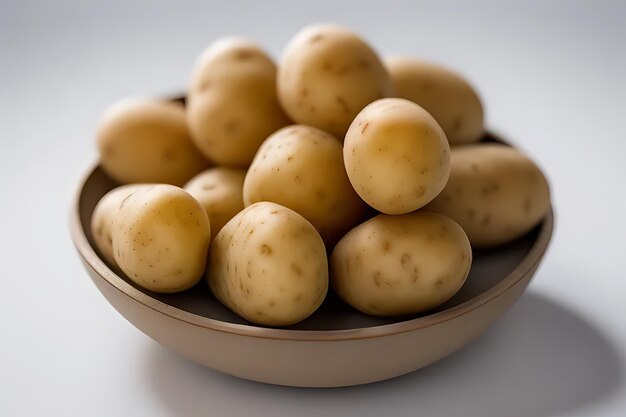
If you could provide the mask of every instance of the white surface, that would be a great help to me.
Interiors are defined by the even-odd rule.
[[[0,211],[2,283],[0,294],[0,415],[132,416],[205,415],[313,416],[318,415],[393,416],[485,416],[539,417],[564,415],[626,416],[626,274],[623,269],[626,231],[625,163],[626,13],[625,2],[543,2],[520,3],[412,2],[341,2],[337,1],[289,2],[210,3],[206,2],[27,2],[15,0],[0,3]],[[67,233],[67,212],[77,182],[87,164],[95,158],[93,134],[98,115],[107,104],[126,95],[176,92],[183,88],[196,55],[212,40],[223,34],[244,34],[257,39],[277,55],[289,37],[303,24],[320,21],[345,23],[363,34],[383,53],[405,53],[440,61],[466,74],[483,94],[489,125],[531,152],[550,175],[558,222],[551,250],[525,297],[500,321],[473,345],[434,366],[398,379],[363,387],[329,390],[288,389],[242,381],[196,366],[157,345],[130,325],[107,304],[80,266]]]

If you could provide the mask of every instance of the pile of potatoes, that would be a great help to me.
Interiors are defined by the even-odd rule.
[[[197,60],[187,92],[186,104],[156,99],[127,99],[106,109],[97,133],[101,167],[120,185],[101,198],[92,216],[92,236],[101,255],[137,285],[156,292],[170,293],[189,289],[205,277],[213,295],[229,309],[255,324],[284,327],[305,319],[321,305],[330,286],[348,304],[366,314],[382,316],[410,315],[432,309],[452,297],[463,286],[472,264],[472,249],[498,246],[526,234],[543,219],[550,207],[549,187],[541,171],[528,157],[508,146],[484,141],[483,108],[476,92],[461,76],[443,67],[412,58],[382,59],[364,40],[350,30],[336,25],[314,25],[299,31],[287,45],[278,67],[260,46],[244,38],[224,38],[212,44]]]

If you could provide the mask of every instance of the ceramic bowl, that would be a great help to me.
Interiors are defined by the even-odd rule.
[[[549,212],[537,227],[521,238],[499,248],[474,252],[474,261],[467,282],[454,297],[436,309],[420,315],[398,318],[377,318],[361,314],[348,306],[330,292],[320,309],[302,323],[286,328],[268,328],[250,324],[223,307],[210,293],[204,280],[191,290],[178,294],[158,294],[138,287],[100,257],[94,247],[89,225],[94,207],[102,196],[116,185],[96,164],[86,175],[79,188],[71,214],[71,235],[81,259],[92,281],[113,307],[137,328],[161,344],[196,362],[221,372],[251,380],[282,385],[305,387],[333,387],[363,384],[395,377],[418,369],[434,362],[461,348],[484,331],[520,297],[537,269],[549,243],[553,227],[553,213]],[[486,140],[499,140],[491,135]]]

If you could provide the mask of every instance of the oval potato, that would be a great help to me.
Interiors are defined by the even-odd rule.
[[[159,184],[141,188],[123,200],[118,211],[112,238],[114,255],[116,261],[121,270],[134,282],[143,287],[156,292],[170,293],[182,291],[191,287],[199,281],[204,273],[210,240],[210,225],[206,212],[197,200],[180,188],[169,185]]]
[[[185,185],[184,189],[201,203],[208,215],[212,233],[212,238],[218,233],[225,224],[244,208],[243,199],[243,185],[246,174],[246,170],[223,167],[216,167],[207,170],[199,174],[193,178]]]
[[[358,226],[341,239],[333,251],[330,261],[332,286],[342,299],[355,308],[367,314],[379,316],[394,316],[412,314],[428,310],[438,306],[453,296],[461,287],[469,274],[472,258],[470,243],[462,228],[452,220],[442,215],[422,211],[398,216],[380,215]]]
[[[489,144],[475,144],[453,148],[451,153],[452,167],[449,181],[441,194],[424,209],[443,214],[452,218],[462,226],[474,247],[487,247],[501,244],[521,236],[538,224],[550,208],[550,194],[548,184],[540,169],[527,157],[515,149],[504,145],[491,143]]]
[[[113,251],[113,242],[112,237],[118,212],[121,204],[129,195],[143,187],[147,187],[149,185],[141,184],[131,184],[115,188],[103,196],[99,201],[93,211],[90,226],[93,239],[96,246],[100,253],[110,265],[117,266]]]
[[[392,92],[390,78],[383,64],[375,52],[356,34],[340,26],[324,24],[306,27],[294,36],[285,49],[278,73],[278,93],[281,104],[287,113],[295,122],[315,127],[331,133],[342,140],[352,120],[366,105],[377,99],[389,96]]]
[[[220,165],[235,167],[247,167],[251,162],[259,146],[274,131],[288,124],[289,120],[279,105],[276,90],[276,66],[267,53],[254,43],[243,38],[224,38],[214,43],[201,55],[196,64],[189,87],[187,109],[188,120],[194,141],[206,157]]]
[[[282,129],[270,136],[262,145],[247,173],[244,185],[244,201],[247,206],[260,201],[271,201],[289,208],[299,213],[316,227],[329,249],[349,230],[358,223],[364,214],[367,206],[359,197],[351,186],[344,168],[341,142],[331,135],[313,127],[298,125],[293,125]]]
[[[460,75],[441,66],[420,60],[408,58],[389,58],[385,62],[393,83],[394,92],[397,97],[407,99],[418,104],[431,114],[444,131],[451,145],[469,143],[478,141],[484,134],[483,120],[484,116],[482,104],[475,90]]]
[[[208,162],[201,154],[192,142],[187,125],[184,107],[180,104],[162,100],[132,98],[123,100],[112,105],[105,111],[98,127],[97,138],[101,166],[111,178],[122,184],[135,183],[162,183],[182,185],[195,175],[209,166]]]
[[[345,165],[351,184],[362,199],[378,211],[389,214],[401,214],[410,212],[420,208],[436,197],[446,184],[450,169],[449,146],[444,133],[432,116],[419,106],[407,100],[396,98],[389,98],[375,101],[362,110],[351,125],[346,136],[343,151]]]
[[[215,296],[230,309],[244,318],[254,323],[271,326],[285,326],[299,322],[314,312],[324,300],[328,286],[328,268],[325,248],[322,240],[315,228],[300,215],[289,209],[270,202],[261,202],[249,206],[227,223],[217,235],[211,246],[207,278],[210,288]]]

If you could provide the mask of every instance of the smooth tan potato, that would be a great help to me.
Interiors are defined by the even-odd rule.
[[[380,212],[391,214],[402,214],[416,210],[428,203],[442,190],[447,181],[450,169],[449,146],[444,133],[431,115],[415,103],[399,98],[380,99],[369,105],[359,113],[346,134],[343,151],[346,170],[353,187],[362,199]]]
[[[121,183],[163,183],[182,185],[199,172],[208,167],[208,162],[200,153],[191,140],[186,120],[185,111],[181,104],[162,100],[140,99],[126,99],[112,105],[104,113],[97,132],[97,142],[102,167],[112,178]]]
[[[261,202],[249,206],[227,223],[217,235],[211,246],[207,279],[213,294],[227,307],[247,320],[258,324],[272,326],[285,326],[299,322],[314,312],[324,300],[328,286],[328,268],[325,248],[321,238],[313,226],[300,215],[289,209],[270,202]]]
[[[113,252],[112,233],[114,229],[114,225],[121,203],[131,194],[137,190],[149,186],[142,184],[132,184],[118,187],[110,191],[100,199],[93,212],[91,222],[91,230],[93,239],[96,246],[100,253],[110,265],[117,266]]]
[[[196,284],[202,276],[205,268],[210,240],[210,224],[205,210],[197,200],[180,188],[174,186],[160,184],[141,188],[123,200],[118,211],[112,238],[114,257],[120,268],[131,280],[143,287],[153,291],[167,293],[178,292],[189,288]]]
[[[208,215],[211,227],[212,234],[212,238],[218,233],[225,224],[244,208],[243,199],[243,187],[246,171],[241,169],[221,167],[216,167],[207,170],[199,174],[191,180],[185,185],[184,189],[201,203]]]
[[[244,201],[246,206],[261,201],[271,201],[289,208],[299,213],[314,225],[324,240],[329,249],[349,230],[358,223],[364,214],[367,206],[359,197],[350,184],[344,168],[341,142],[329,134],[315,128],[301,125],[293,125],[280,130],[268,138],[261,147],[247,173],[244,185]]]
[[[421,211],[398,216],[380,215],[358,226],[347,234],[335,247],[330,260],[332,286],[342,299],[355,308],[367,314],[381,316],[392,316],[412,314],[435,308],[450,298],[461,288],[469,273],[472,259],[472,251],[467,237],[459,225],[445,216]]]
[[[452,169],[448,183],[439,196],[424,209],[449,216],[462,226],[474,247],[487,247],[501,244],[521,236],[537,225],[546,214],[550,206],[550,194],[547,182],[539,168],[527,157],[513,148],[499,144],[476,144],[452,148]]]
[[[352,120],[365,106],[374,100],[389,96],[392,92],[390,78],[380,59],[370,46],[354,33],[340,26],[324,24],[306,27],[295,35],[285,49],[278,73],[278,95],[284,109],[295,122],[316,127],[333,134],[342,140]]]
[[[483,109],[480,99],[474,89],[460,75],[441,66],[432,63],[410,58],[391,58],[384,61],[392,79],[395,95],[417,103],[432,115],[444,131],[451,145],[469,143],[478,141],[483,135],[484,131],[483,122]]]
[[[276,92],[276,66],[267,53],[254,43],[242,38],[224,38],[211,45],[198,59],[192,77],[188,93],[187,116],[194,141],[206,157],[220,165],[235,167],[247,167],[251,162],[259,146],[271,133],[288,124],[289,120],[279,105]]]

